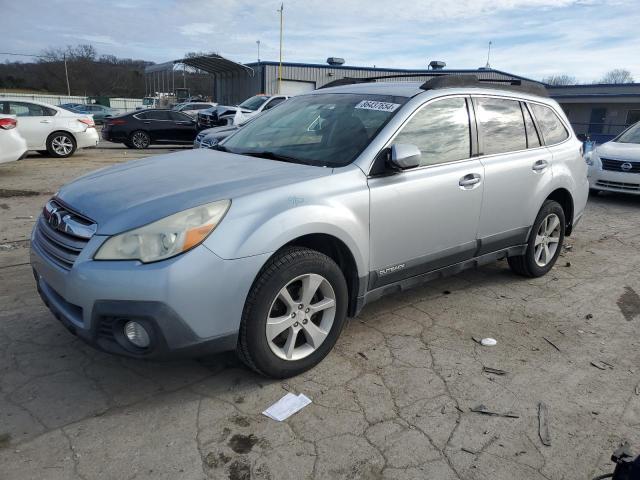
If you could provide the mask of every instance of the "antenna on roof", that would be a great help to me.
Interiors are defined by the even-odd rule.
[[[492,41],[489,41],[488,46],[487,63],[486,61],[485,69],[491,69],[490,62],[490,57]]]

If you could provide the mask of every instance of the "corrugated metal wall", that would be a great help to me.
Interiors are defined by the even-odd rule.
[[[215,101],[223,105],[235,105],[256,94],[268,92],[262,92],[262,88],[263,68],[254,68],[255,74],[253,77],[246,74],[240,73],[229,73],[217,74],[214,83],[214,90],[211,95]]]

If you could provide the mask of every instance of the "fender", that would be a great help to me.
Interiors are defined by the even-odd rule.
[[[311,234],[323,234],[330,235],[342,241],[352,253],[360,276],[365,276],[368,271],[369,245],[369,192],[364,175],[356,166],[339,169],[338,173],[288,186],[235,199],[227,217],[205,242],[205,246],[223,259],[234,259],[274,252],[299,237]]]

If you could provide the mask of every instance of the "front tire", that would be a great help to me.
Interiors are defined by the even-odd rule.
[[[519,256],[508,257],[508,264],[513,271],[520,275],[530,277],[539,277],[545,275],[554,265],[561,251],[565,233],[565,218],[564,211],[558,202],[551,200],[546,200],[540,210],[532,228],[525,253]]]
[[[59,158],[66,158],[71,156],[77,148],[75,138],[70,134],[63,132],[55,132],[49,136],[46,143],[47,151],[52,157]]]
[[[323,359],[334,346],[346,320],[348,297],[346,281],[341,270],[331,258],[317,251],[305,248],[291,247],[276,253],[263,268],[254,282],[246,301],[241,323],[237,348],[238,356],[248,367],[261,374],[275,378],[285,378],[297,375],[313,367]]]

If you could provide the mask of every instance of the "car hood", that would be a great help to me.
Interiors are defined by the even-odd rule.
[[[640,161],[640,144],[628,143],[622,143],[610,141],[601,145],[596,148],[596,152],[600,157],[609,158],[620,160]]]
[[[112,235],[141,226],[186,209],[218,200],[235,198],[248,194],[332,174],[332,169],[275,161],[205,149],[189,151],[151,157],[100,170],[84,176],[61,188],[57,195],[58,199],[72,209],[98,223],[97,234]]]

